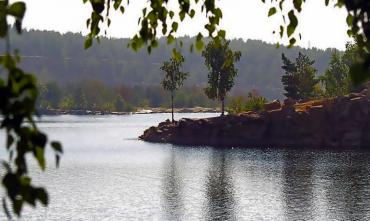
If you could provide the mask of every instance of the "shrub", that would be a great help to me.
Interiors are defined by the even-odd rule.
[[[264,109],[264,105],[267,101],[265,97],[260,96],[256,93],[254,93],[250,92],[247,97],[243,96],[238,96],[231,99],[230,100],[228,104],[227,110],[229,114],[236,114],[248,111],[261,111]]]
[[[260,111],[264,110],[264,104],[267,102],[266,98],[262,97],[263,96],[253,95],[251,92],[250,94],[249,92],[247,101],[245,105],[245,111]]]
[[[235,114],[243,112],[245,108],[246,98],[242,96],[237,96],[239,97],[232,98],[229,102],[228,107],[227,105],[227,110],[229,114]]]
[[[59,108],[64,109],[62,110],[67,110],[71,109],[75,106],[75,102],[72,96],[67,96],[63,98],[62,99],[59,104]]]

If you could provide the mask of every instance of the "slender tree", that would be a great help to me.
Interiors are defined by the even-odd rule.
[[[164,79],[162,80],[161,84],[163,88],[171,93],[171,104],[172,122],[174,122],[174,99],[175,91],[179,89],[182,86],[188,75],[188,73],[186,72],[181,72],[180,69],[184,61],[184,56],[179,56],[181,57],[177,58],[172,57],[169,61],[165,61],[161,67],[160,69],[165,73]]]
[[[202,53],[202,55],[205,59],[205,64],[209,70],[208,77],[208,85],[205,89],[205,92],[208,97],[213,100],[217,100],[221,102],[222,108],[221,116],[224,116],[225,104],[225,99],[228,92],[230,91],[234,84],[234,80],[237,75],[237,69],[234,64],[236,62],[240,60],[241,55],[241,51],[232,51],[229,47],[230,41],[222,40],[218,42],[213,40],[207,44],[206,48]]]

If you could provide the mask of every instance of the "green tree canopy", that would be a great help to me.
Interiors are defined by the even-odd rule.
[[[230,41],[225,40],[218,42],[214,40],[209,42],[206,47],[202,53],[202,55],[205,59],[205,64],[209,70],[208,77],[208,85],[205,89],[205,92],[210,99],[217,100],[221,101],[222,105],[222,115],[224,115],[224,108],[226,95],[230,91],[234,84],[234,80],[237,75],[237,69],[234,64],[236,62],[240,60],[241,54],[239,51],[232,51],[229,47]]]

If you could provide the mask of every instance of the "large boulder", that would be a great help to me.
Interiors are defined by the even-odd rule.
[[[264,106],[264,110],[266,111],[270,111],[280,109],[282,106],[279,100],[275,100],[269,103],[266,103]]]

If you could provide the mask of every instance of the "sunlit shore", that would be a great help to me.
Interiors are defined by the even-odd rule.
[[[46,109],[38,110],[38,114],[41,115],[118,115],[141,114],[146,114],[167,113],[171,113],[171,109],[167,108],[144,108],[131,112],[124,112],[114,111],[102,110],[104,111],[98,110],[73,110],[51,109]],[[174,108],[174,112],[177,113],[219,113],[221,109],[217,108],[195,107],[191,107],[193,108]]]

